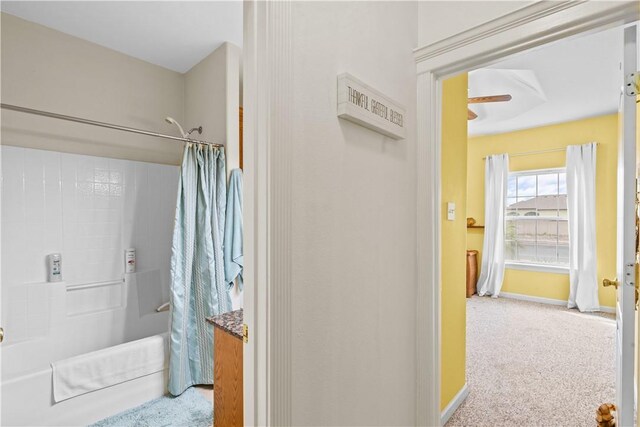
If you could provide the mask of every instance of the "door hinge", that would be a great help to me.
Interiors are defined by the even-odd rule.
[[[625,266],[625,274],[624,283],[630,286],[638,287],[636,286],[635,277],[635,263],[627,263]]]
[[[631,96],[637,96],[640,91],[640,72],[635,72],[625,76],[625,91],[626,95]]]
[[[242,327],[243,335],[243,339],[244,343],[248,343],[249,329],[247,325],[245,324],[243,324]]]

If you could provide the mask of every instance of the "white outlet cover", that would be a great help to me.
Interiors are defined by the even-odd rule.
[[[455,203],[451,202],[448,202],[447,205],[447,220],[451,221],[455,220]]]

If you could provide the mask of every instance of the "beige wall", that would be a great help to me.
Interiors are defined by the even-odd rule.
[[[518,8],[521,4],[500,5],[484,2],[468,6],[442,2],[295,2],[293,6],[292,56],[294,71],[294,139],[292,238],[293,267],[292,314],[293,329],[292,360],[293,425],[415,425],[416,361],[415,332],[416,260],[415,151],[416,75],[412,49],[420,45],[432,43]],[[336,118],[336,75],[347,71],[408,107],[408,137],[394,142],[360,126]],[[449,394],[458,393],[452,381]],[[456,323],[464,324],[464,311]]]
[[[193,134],[196,139],[213,140],[226,144],[227,166],[228,171],[239,166],[239,127],[238,120],[239,98],[240,62],[241,49],[229,43],[224,43],[185,74],[185,122],[184,126],[190,128],[197,125],[203,125],[203,131],[202,135]]]
[[[419,45],[424,46],[454,35],[486,22],[507,14],[526,6],[535,3],[535,1],[492,1],[475,0],[471,1],[423,1],[419,3],[418,17],[419,23]]]
[[[292,261],[292,425],[414,425],[416,380],[415,312],[416,278],[415,134],[416,78],[412,50],[417,44],[417,3],[373,2],[293,2],[292,13],[293,106],[293,152]],[[337,75],[346,71],[407,107],[407,138],[396,142],[364,127],[336,118]]]
[[[47,111],[179,136],[177,128],[163,121],[166,116],[172,116],[187,130],[198,125],[203,125],[203,135],[192,135],[202,140],[215,139],[227,145],[228,170],[239,166],[238,119],[241,49],[226,42],[184,75],[134,58],[87,41],[2,13],[1,17],[2,77],[2,102]],[[180,165],[183,146],[180,142],[105,129],[9,111],[2,110],[2,144],[74,153]]]
[[[203,128],[203,134],[192,133],[193,137],[199,139],[224,143],[225,147],[227,175],[234,169],[239,167],[239,125],[238,112],[240,104],[240,68],[241,48],[229,43],[223,43],[221,46],[189,70],[185,75],[185,124],[185,131],[200,124]],[[238,309],[243,307],[243,294],[236,284],[231,291],[231,297],[233,308]]]
[[[159,132],[177,134],[173,128],[164,122],[164,117],[171,116],[184,123],[184,77],[180,74],[45,27],[2,13],[1,21],[2,73],[2,102]],[[2,110],[2,144],[160,163],[179,164],[183,145],[177,142],[94,127]]]

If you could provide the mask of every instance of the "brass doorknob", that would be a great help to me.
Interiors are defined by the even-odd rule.
[[[0,344],[3,341],[4,337],[4,330],[1,326],[0,328]]]
[[[617,289],[619,285],[619,281],[618,283],[617,279],[611,280],[605,278],[602,283],[604,287],[613,286]]]

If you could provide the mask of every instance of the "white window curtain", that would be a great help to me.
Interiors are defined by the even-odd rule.
[[[595,215],[596,151],[597,143],[568,146],[566,155],[569,240],[569,271],[570,291],[568,303],[568,308],[578,308],[581,312],[588,311],[599,311],[600,307],[598,296]]]
[[[505,228],[504,224],[509,168],[509,154],[489,155],[485,162],[485,230],[482,257],[481,272],[478,282],[478,295],[482,296],[487,295],[498,298],[503,283],[505,264]]]

